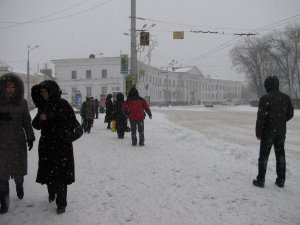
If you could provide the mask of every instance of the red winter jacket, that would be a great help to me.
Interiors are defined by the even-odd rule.
[[[145,110],[149,117],[150,118],[152,118],[152,114],[148,104],[147,103],[142,97],[138,96],[127,99],[123,104],[122,107],[122,111],[128,114],[129,119],[137,121],[144,120],[145,116],[145,112],[144,112]]]

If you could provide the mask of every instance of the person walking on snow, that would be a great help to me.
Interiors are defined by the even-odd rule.
[[[259,106],[257,114],[256,127],[256,136],[259,141],[260,139],[260,148],[258,162],[258,173],[257,178],[253,180],[253,185],[259,187],[263,188],[265,183],[265,177],[269,155],[273,144],[274,146],[276,161],[276,168],[277,178],[275,182],[276,185],[282,188],[284,187],[286,176],[286,166],[285,151],[284,147],[285,143],[286,127],[286,123],[293,117],[294,111],[290,97],[279,91],[279,79],[275,76],[268,76],[264,82],[264,85],[267,93],[260,98],[259,102]]]
[[[62,134],[67,130],[73,127],[76,121],[76,117],[73,109],[66,100],[61,98],[62,93],[57,83],[51,80],[46,80],[39,84],[32,87],[32,98],[39,111],[32,122],[33,127],[38,130],[41,130],[41,134],[38,147],[39,155],[38,169],[36,181],[38,183],[47,185],[49,197],[48,198],[49,202],[56,200],[57,210],[57,214],[61,214],[64,213],[67,206],[67,186],[75,182],[75,171],[73,150],[72,139],[70,142],[63,139]]]
[[[108,122],[107,129],[111,129],[111,122],[113,118],[113,113],[114,109],[112,100],[112,96],[113,98],[112,94],[108,94],[106,100],[105,104],[106,106],[106,114],[105,116],[107,124]]]
[[[94,100],[92,100],[92,97],[86,97],[86,101],[83,102],[81,107],[80,114],[83,120],[83,125],[84,131],[90,133],[94,118],[95,114]]]
[[[116,122],[117,134],[119,139],[123,139],[124,137],[125,132],[127,128],[127,117],[123,111],[122,110],[122,106],[124,102],[124,94],[120,92],[121,93],[117,93],[116,97],[116,101],[114,103],[114,110],[113,119],[117,121]]]
[[[123,111],[128,114],[128,116],[130,123],[131,133],[132,145],[135,146],[137,145],[137,137],[136,133],[138,129],[139,137],[139,144],[140,146],[144,146],[144,126],[145,112],[147,113],[150,119],[152,119],[152,114],[148,104],[147,103],[145,99],[139,96],[138,90],[134,87],[129,91],[127,98],[127,100],[123,103],[122,108]]]
[[[27,173],[27,145],[29,151],[32,149],[35,138],[31,123],[31,119],[28,107],[27,101],[23,98],[24,94],[24,85],[22,80],[14,73],[8,73],[0,76],[0,144],[0,198],[1,206],[0,213],[3,214],[8,212],[10,202],[9,189],[9,179],[13,178],[15,182],[17,195],[20,200],[24,197],[24,191],[23,187],[24,177]]]

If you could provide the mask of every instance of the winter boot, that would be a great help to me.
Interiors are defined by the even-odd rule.
[[[16,188],[17,195],[19,199],[23,199],[24,195],[24,193],[23,184],[18,184],[17,183]]]
[[[282,181],[277,178],[275,182],[275,183],[278,187],[283,188],[284,186],[284,181]]]
[[[0,214],[4,214],[8,212],[9,205],[10,201],[9,195],[5,195],[7,196],[1,197],[0,203],[1,201],[1,205]]]
[[[263,188],[264,186],[264,181],[256,179],[253,180],[253,185],[258,187]]]
[[[65,213],[65,209],[66,207],[59,206],[57,209],[57,214],[61,214]]]

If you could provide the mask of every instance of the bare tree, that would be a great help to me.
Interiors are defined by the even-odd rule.
[[[273,59],[271,58],[269,49],[270,47],[268,38],[262,38],[250,37],[243,40],[243,42],[236,46],[230,51],[230,55],[232,59],[233,67],[235,67],[238,72],[244,73],[248,81],[255,86],[257,95],[259,97],[264,94],[263,80],[269,75],[274,73],[275,69],[275,64]]]
[[[288,26],[284,32],[274,32],[271,37],[270,41],[272,41],[272,48],[270,48],[270,53],[273,59],[275,60],[282,77],[283,77],[288,88],[289,94],[293,99],[299,99],[298,95],[300,83],[299,60],[298,46],[297,45],[300,32],[300,26]]]

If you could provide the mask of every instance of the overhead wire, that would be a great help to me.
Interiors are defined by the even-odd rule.
[[[58,14],[62,12],[67,11],[78,6],[86,3],[92,0],[86,0],[84,1],[83,1],[68,7],[49,14],[44,16],[28,20],[29,21],[20,22],[16,22],[8,21],[10,22],[4,21],[0,21],[0,23],[11,23],[14,25],[10,25],[5,27],[1,27],[0,30],[8,29],[11,28],[22,25],[34,23],[42,23],[47,22],[64,19],[67,18],[79,15],[87,12],[113,1],[114,0],[108,0],[104,2],[94,5],[94,6],[84,10],[79,11],[79,12],[68,15],[50,19],[46,20],[42,20],[44,19]]]

